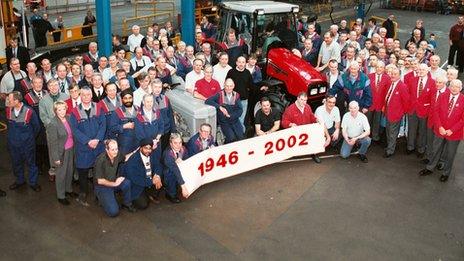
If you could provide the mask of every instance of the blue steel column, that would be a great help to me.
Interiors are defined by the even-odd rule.
[[[109,56],[112,52],[112,39],[111,16],[111,9],[110,0],[95,0],[96,8],[97,26],[99,54],[101,56]]]
[[[182,19],[181,24],[182,30],[181,35],[182,33],[182,40],[188,45],[192,45],[194,44],[194,40],[195,18],[195,0],[182,0],[181,3],[181,15]]]

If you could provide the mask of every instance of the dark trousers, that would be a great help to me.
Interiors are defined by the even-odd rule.
[[[162,135],[160,139],[160,143],[162,151],[164,151],[169,145],[170,140],[170,136],[171,132],[167,132]]]
[[[179,184],[174,174],[169,173],[165,175],[164,175],[163,179],[164,183],[164,185],[163,183],[167,195],[173,198],[177,196],[177,187],[181,184]]]
[[[157,198],[159,195],[160,190],[155,190],[157,189],[153,186],[152,186],[148,188],[143,189],[145,190],[140,194],[140,196],[132,201],[133,206],[138,209],[142,210],[147,208],[149,204],[149,196],[151,196]]]
[[[412,150],[416,149],[418,153],[425,153],[426,143],[427,120],[427,118],[422,118],[418,117],[416,113],[408,116],[408,126],[407,149]]]
[[[131,184],[129,180],[125,179],[119,186],[115,187],[108,187],[99,185],[95,185],[95,193],[98,199],[106,214],[110,217],[116,217],[119,213],[119,206],[115,196],[115,192],[121,191],[123,195],[123,204],[127,206],[131,206]]]
[[[78,177],[79,184],[80,194],[88,194],[89,189],[88,188],[88,175],[91,168],[77,168],[77,170],[79,178]]]
[[[452,65],[452,67],[455,63],[455,59],[456,51],[457,53],[459,49],[459,45],[458,42],[452,43],[454,44],[450,45],[450,46],[448,58],[448,65]],[[459,65],[459,63],[457,60],[456,63],[457,64]],[[459,56],[457,58],[459,61]]]
[[[442,154],[444,155],[445,165],[443,171],[443,175],[450,176],[453,164],[457,149],[460,143],[460,140],[454,141],[445,139],[436,135],[433,142],[433,155],[429,163],[426,168],[431,171],[435,168],[439,161]]]
[[[339,133],[339,136],[337,140],[332,140],[330,144],[331,147],[333,148],[337,148],[340,142],[342,135],[343,134]],[[335,126],[334,126],[329,129],[328,130],[329,135],[332,136],[336,129]]]
[[[22,147],[10,147],[9,150],[11,156],[11,160],[14,176],[15,174],[17,184],[21,184],[25,183],[24,170],[25,163],[28,167],[29,181],[29,185],[36,185],[38,177],[38,169],[36,164],[35,144],[27,145],[26,144]]]
[[[40,172],[46,173],[50,168],[50,162],[48,155],[49,155],[47,145],[45,144],[39,144],[41,145],[36,145],[36,160],[37,166]]]
[[[368,119],[369,123],[371,127],[371,136],[373,141],[379,141],[380,139],[380,124],[382,113],[381,111],[368,111],[366,115]]]
[[[235,123],[231,124],[220,124],[221,129],[225,137],[225,144],[237,141],[243,139],[244,133],[242,124],[237,120]]]
[[[387,146],[385,150],[387,154],[394,154],[396,146],[396,144],[400,128],[401,122],[401,120],[397,122],[391,122],[387,120],[386,127]]]

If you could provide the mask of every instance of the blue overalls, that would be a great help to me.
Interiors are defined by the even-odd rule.
[[[111,117],[111,119],[108,127],[111,134],[117,140],[119,149],[123,154],[127,154],[133,151],[138,148],[138,142],[136,137],[135,128],[131,129],[123,129],[123,125],[130,122],[134,122],[135,123],[138,110],[138,107],[134,106],[133,105],[132,112],[129,112],[123,105],[115,110]]]
[[[136,134],[137,144],[139,144],[141,140],[148,138],[153,140],[159,135],[163,135],[163,129],[164,123],[158,110],[152,110],[152,117],[151,121],[145,116],[145,112],[143,106],[139,111],[136,118],[135,125],[135,130]],[[151,155],[157,164],[161,162],[161,156],[162,152],[161,145],[158,141],[157,147],[153,150]]]
[[[28,171],[29,175],[29,185],[34,186],[37,184],[38,170],[36,163],[35,146],[35,141],[40,129],[40,125],[37,114],[35,113],[33,109],[28,106],[23,104],[19,112],[18,116],[15,115],[14,108],[6,108],[6,117],[8,122],[7,143],[7,147],[10,153],[12,164],[13,172],[16,178],[16,184],[21,184],[25,183],[24,170],[24,163],[26,163],[29,169]]]
[[[163,179],[164,185],[167,195],[173,198],[177,197],[177,186],[183,185],[185,183],[176,162],[177,159],[180,158],[183,160],[187,158],[188,154],[187,150],[183,147],[180,151],[176,153],[173,149],[169,147],[164,151],[163,156],[163,166],[164,164],[163,173]]]
[[[165,94],[161,94],[158,96],[153,95],[154,105],[153,105],[156,110],[160,112],[160,115],[163,121],[162,132],[161,143],[161,147],[163,151],[168,147],[170,134],[176,132],[176,128],[173,113],[173,111],[168,98]]]
[[[116,105],[114,105],[110,100],[107,96],[101,100],[98,104],[99,107],[103,114],[104,114],[106,121],[107,130],[105,135],[105,139],[115,139],[116,136],[110,131],[111,121],[112,116],[117,108],[121,106],[121,100],[119,96],[116,96]]]
[[[225,137],[225,143],[229,143],[243,139],[244,135],[243,125],[240,122],[240,117],[243,111],[243,109],[240,100],[240,95],[234,91],[229,99],[224,91],[222,91],[207,99],[204,103],[213,106],[217,109],[217,115],[218,123]],[[225,116],[220,109],[220,107],[224,107],[227,111],[230,117]]]

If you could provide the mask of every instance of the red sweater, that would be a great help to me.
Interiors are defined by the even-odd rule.
[[[288,128],[290,127],[290,123],[294,123],[297,125],[303,125],[307,124],[316,123],[317,119],[313,113],[311,107],[307,104],[306,103],[303,114],[298,108],[295,103],[293,103],[285,109],[285,110],[282,117],[282,127],[284,128]]]
[[[221,90],[219,82],[217,80],[213,79],[209,82],[203,78],[203,79],[198,80],[195,84],[195,91],[196,91],[200,94],[206,98],[209,98],[213,96]]]

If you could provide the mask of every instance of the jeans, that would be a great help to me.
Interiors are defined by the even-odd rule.
[[[119,213],[119,206],[115,196],[115,192],[122,191],[123,197],[123,205],[129,206],[132,204],[131,199],[131,184],[128,179],[124,179],[124,180],[119,186],[115,187],[110,187],[99,185],[95,185],[95,193],[106,214],[110,217],[116,217]]]
[[[367,137],[364,137],[364,138],[357,140],[356,143],[357,144],[360,146],[359,150],[359,154],[362,155],[366,155],[368,149],[371,143],[371,138]],[[342,158],[347,158],[349,157],[352,150],[353,146],[349,145],[344,139],[341,149],[340,154]]]

